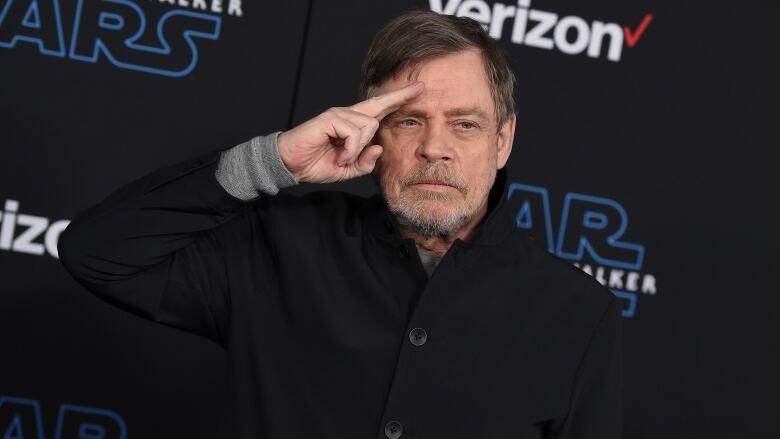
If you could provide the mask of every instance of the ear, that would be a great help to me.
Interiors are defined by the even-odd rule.
[[[501,169],[506,165],[512,149],[515,131],[516,121],[516,115],[512,114],[510,118],[506,121],[499,131],[497,137],[497,154],[498,152],[497,161],[497,169]]]

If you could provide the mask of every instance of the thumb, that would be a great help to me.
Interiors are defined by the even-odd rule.
[[[383,152],[383,146],[376,144],[365,147],[356,161],[356,168],[360,175],[371,173],[375,166],[376,162]]]

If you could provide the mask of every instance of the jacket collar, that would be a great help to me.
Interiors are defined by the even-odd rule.
[[[476,246],[494,246],[502,242],[514,228],[514,220],[509,208],[507,200],[508,178],[508,165],[497,172],[496,178],[488,196],[488,207],[486,215],[477,228],[468,243],[459,239],[455,241],[467,247]],[[369,198],[364,206],[363,213],[364,220],[366,225],[372,233],[382,240],[392,243],[400,243],[399,225],[396,219],[389,210],[382,194],[378,193]]]

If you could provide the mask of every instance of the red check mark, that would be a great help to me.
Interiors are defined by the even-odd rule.
[[[644,17],[638,27],[633,31],[627,26],[623,28],[626,40],[626,45],[630,48],[634,47],[645,31],[652,20],[653,16],[650,12],[644,16]]]

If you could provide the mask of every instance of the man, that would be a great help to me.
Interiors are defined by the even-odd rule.
[[[513,76],[504,57],[476,21],[416,11],[394,19],[376,37],[364,63],[362,92],[368,99],[346,108],[333,108],[288,131],[254,138],[243,144],[157,171],[124,187],[73,221],[60,240],[60,259],[81,284],[109,302],[150,319],[211,338],[228,349],[231,415],[226,437],[255,438],[619,438],[621,425],[620,301],[590,277],[539,247],[517,229],[506,206],[506,167],[514,135]],[[367,199],[333,191],[314,192],[299,198],[277,193],[279,189],[301,182],[323,183],[344,180],[373,172],[382,194]]]

